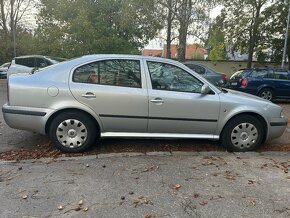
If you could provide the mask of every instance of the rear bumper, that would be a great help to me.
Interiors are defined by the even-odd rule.
[[[6,104],[2,106],[2,111],[4,119],[8,126],[12,128],[25,130],[45,134],[45,126],[47,121],[50,116],[54,111],[49,109],[24,107],[12,106]]]

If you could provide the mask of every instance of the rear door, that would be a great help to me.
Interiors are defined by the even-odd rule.
[[[275,93],[274,93],[276,97],[281,98],[290,98],[290,80],[288,71],[282,70],[274,70],[274,73],[272,77],[272,80],[274,84],[275,88]]]
[[[107,59],[85,64],[75,69],[72,75],[72,82],[70,82],[70,88],[72,93],[78,101],[93,109],[100,118],[103,126],[103,132],[147,132],[148,106],[148,100],[146,82],[143,73],[143,66],[139,59]]]

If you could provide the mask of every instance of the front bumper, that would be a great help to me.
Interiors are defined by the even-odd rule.
[[[4,119],[8,126],[12,128],[25,130],[35,132],[42,134],[46,134],[45,131],[45,126],[47,121],[50,116],[54,111],[49,109],[39,108],[24,107],[14,106],[10,106],[6,104],[4,104],[2,108],[2,111]]]
[[[284,133],[287,126],[288,119],[286,117],[283,117],[279,118],[274,118],[270,120],[269,125],[270,123],[269,127],[267,141],[271,140],[272,139],[280,137]]]

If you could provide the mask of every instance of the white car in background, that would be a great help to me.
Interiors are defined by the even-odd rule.
[[[5,63],[0,66],[0,78],[6,78],[8,69],[11,63],[9,62]]]
[[[7,75],[8,77],[13,74],[24,73],[32,73],[37,70],[63,61],[66,59],[53,57],[47,56],[35,55],[31,55],[29,56],[23,56],[15,57],[12,61],[10,66],[7,72]]]

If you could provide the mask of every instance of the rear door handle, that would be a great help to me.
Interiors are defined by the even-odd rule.
[[[82,97],[90,99],[92,98],[96,98],[95,94],[92,93],[92,92],[88,92],[84,94],[82,94]]]
[[[158,104],[163,104],[164,102],[164,100],[160,98],[157,98],[149,100],[153,103]]]

